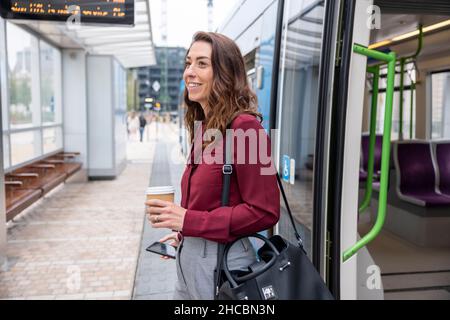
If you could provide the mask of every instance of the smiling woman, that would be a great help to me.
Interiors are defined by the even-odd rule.
[[[205,114],[208,114],[208,98],[211,90],[210,83],[212,83],[213,75],[213,70],[211,62],[211,56],[212,48],[211,44],[199,40],[192,45],[186,58],[185,71],[183,77],[187,88],[189,100],[200,104]]]
[[[181,191],[182,197],[180,206],[170,202],[151,200],[147,202],[149,219],[153,227],[180,230],[178,234],[173,232],[159,241],[163,242],[171,240],[173,245],[178,246],[177,257],[177,271],[178,279],[174,299],[211,299],[215,298],[214,287],[214,271],[217,265],[218,243],[228,243],[238,238],[268,229],[278,221],[280,212],[279,192],[275,175],[265,173],[264,169],[273,167],[270,155],[270,141],[258,120],[257,99],[249,87],[242,55],[236,44],[226,36],[216,33],[199,32],[194,35],[192,44],[186,55],[184,78],[186,85],[184,99],[187,109],[185,120],[190,134],[193,147],[181,183]],[[246,135],[263,131],[261,135],[255,135],[254,145],[250,141],[244,145],[242,152],[247,156],[244,161],[239,161],[238,154],[241,154],[237,137],[233,136],[232,156],[232,170],[226,169],[230,176],[228,189],[221,188],[225,166],[221,163],[207,163],[208,148],[193,135],[202,131],[194,129],[194,122],[201,122],[206,129],[220,131],[223,137],[227,128]],[[255,253],[248,238],[243,238],[229,251],[228,264],[233,270],[246,270],[256,259]],[[215,151],[224,150],[223,138],[213,143]],[[266,152],[262,157],[255,147],[260,146],[262,141],[267,148]],[[222,201],[222,190],[229,190],[229,201]],[[201,162],[195,161],[198,149],[202,151]]]
[[[216,33],[197,32],[194,36],[192,44],[186,56],[186,69],[184,75],[184,80],[187,85],[184,101],[187,106],[186,119],[186,124],[192,140],[194,136],[194,121],[205,121],[205,130],[218,128],[224,137],[226,128],[237,115],[241,113],[251,114],[261,119],[261,115],[257,110],[257,98],[253,91],[249,88],[243,59],[240,50],[234,42],[223,35]]]

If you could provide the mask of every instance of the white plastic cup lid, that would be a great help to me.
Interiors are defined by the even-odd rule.
[[[164,194],[168,194],[175,193],[175,188],[172,186],[159,186],[157,187],[151,187],[147,188],[146,193],[146,194],[159,195]]]

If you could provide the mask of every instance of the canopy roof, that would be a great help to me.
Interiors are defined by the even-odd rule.
[[[156,64],[155,52],[152,33],[150,13],[150,6],[148,0],[135,0],[135,26],[104,25],[70,25],[60,22],[42,21],[22,20],[14,22],[27,26],[35,32],[41,35],[55,45],[61,48],[84,49],[90,54],[103,55],[112,55],[126,68],[130,68],[148,66]]]

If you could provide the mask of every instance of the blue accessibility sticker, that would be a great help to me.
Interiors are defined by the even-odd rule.
[[[283,155],[283,163],[282,170],[283,168],[282,177],[285,182],[289,182],[290,178],[290,157],[286,155]]]

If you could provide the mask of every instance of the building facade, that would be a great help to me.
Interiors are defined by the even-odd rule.
[[[152,98],[154,104],[158,102],[161,104],[161,110],[172,112],[177,111],[179,98],[179,90],[184,70],[184,60],[187,49],[180,47],[156,47],[155,51],[157,63],[155,66],[139,68],[138,71],[139,109],[144,111],[146,104],[145,99]],[[167,77],[165,74],[165,65],[167,62]],[[167,53],[167,61],[165,58]]]

